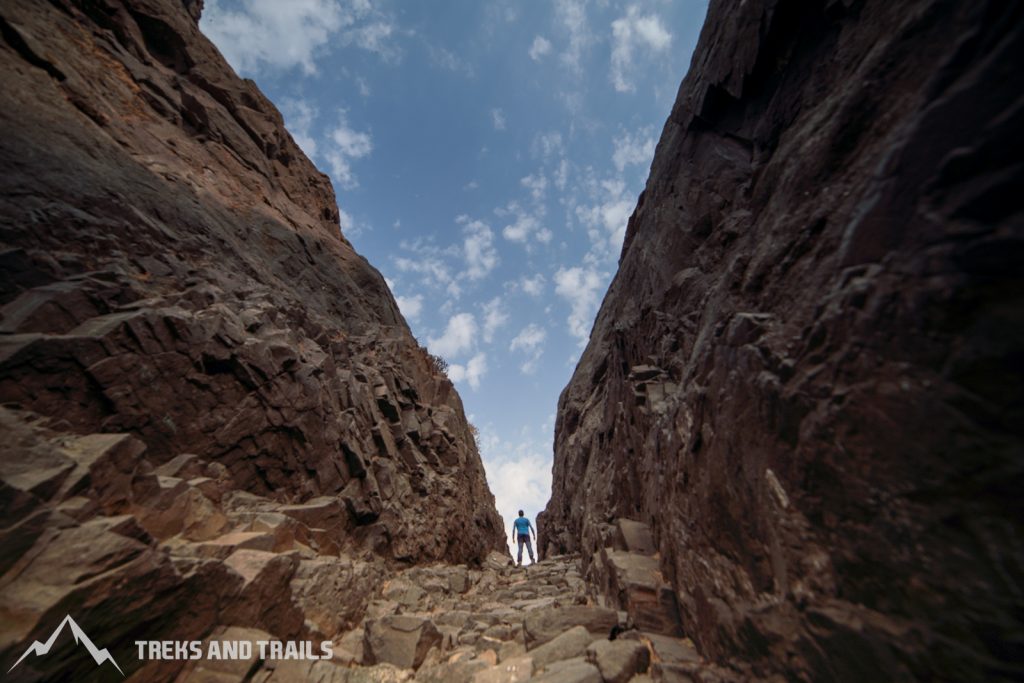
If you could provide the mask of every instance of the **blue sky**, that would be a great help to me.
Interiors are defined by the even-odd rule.
[[[645,182],[656,143],[690,59],[708,5],[704,0],[633,2],[371,2],[367,0],[207,0],[201,27],[240,74],[253,79],[280,109],[295,140],[335,184],[345,235],[386,277],[416,338],[447,361],[471,422],[480,429],[485,468],[507,531],[518,507],[533,518],[550,496],[554,417],[559,394],[571,376],[617,262],[625,226]]]

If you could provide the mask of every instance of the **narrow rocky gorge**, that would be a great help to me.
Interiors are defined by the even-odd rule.
[[[544,555],[579,552],[588,574],[604,563],[620,517],[646,523],[679,609],[682,629],[702,655],[746,677],[808,681],[1017,680],[1024,674],[1020,655],[1024,554],[1019,533],[1024,472],[1021,398],[1024,337],[1021,106],[1024,21],[1019,3],[718,0],[712,2],[692,63],[657,147],[647,186],[628,225],[617,274],[601,306],[587,347],[559,403],[552,498],[538,525]]]
[[[541,563],[513,568],[461,399],[435,359],[413,338],[382,276],[344,238],[331,185],[296,146],[277,111],[252,82],[240,79],[197,28],[203,0],[7,0],[0,8],[0,429],[0,664],[8,681],[117,681],[65,632],[49,657],[18,658],[70,616],[99,647],[108,647],[130,681],[504,682],[994,680],[1021,677],[1024,548],[1020,543],[1022,310],[1021,106],[1024,20],[1015,2],[715,0],[626,235],[620,266],[557,415],[553,498],[539,521]],[[199,659],[135,656],[134,641],[333,642],[330,659]]]

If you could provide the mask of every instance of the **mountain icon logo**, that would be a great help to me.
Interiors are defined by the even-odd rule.
[[[69,614],[64,619],[45,642],[34,641],[8,671],[9,673],[30,655],[42,656],[48,653],[63,630],[65,626],[69,627],[77,645],[83,644],[98,666],[109,660],[123,677],[123,671],[106,648],[101,649],[96,646],[72,618]]]

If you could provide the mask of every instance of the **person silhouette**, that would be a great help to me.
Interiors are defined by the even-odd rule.
[[[523,546],[526,546],[531,563],[535,562],[530,536],[530,532],[533,532],[534,539],[536,539],[536,532],[529,519],[524,516],[523,510],[518,510],[519,517],[514,521],[513,528],[513,540],[518,542],[518,546],[517,567],[522,565]]]

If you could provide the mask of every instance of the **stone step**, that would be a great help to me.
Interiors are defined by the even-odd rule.
[[[665,635],[676,636],[682,635],[678,605],[674,591],[661,574],[660,561],[657,556],[604,548],[595,554],[591,567],[594,581],[607,605],[626,612],[631,623],[642,630]]]
[[[637,521],[624,518],[618,518],[615,525],[614,547],[618,550],[646,555],[654,555],[657,550],[650,528],[645,524]]]

